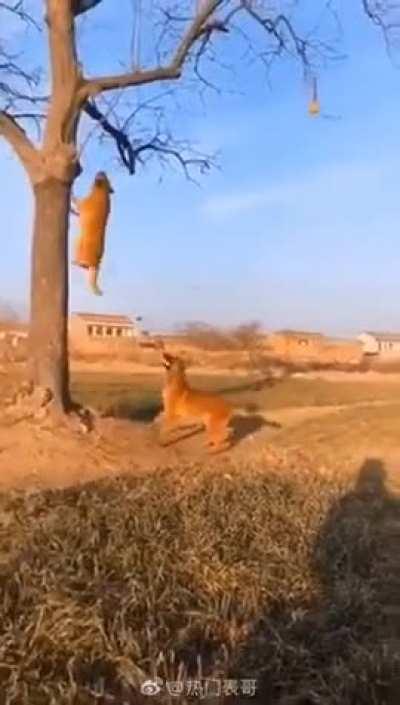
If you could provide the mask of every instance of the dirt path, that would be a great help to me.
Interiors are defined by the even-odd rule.
[[[236,417],[234,425],[237,442],[229,454],[209,456],[204,445],[204,433],[196,433],[166,447],[160,445],[157,427],[151,424],[118,419],[99,419],[94,432],[84,435],[61,429],[55,430],[43,424],[24,421],[12,424],[4,422],[0,424],[0,489],[60,487],[88,482],[102,477],[124,473],[150,472],[157,468],[202,461],[209,466],[223,463],[226,457],[239,467],[241,463],[259,459],[275,464],[288,460],[285,445],[286,435],[310,421],[334,417],[345,410],[388,406],[394,402],[377,402],[375,403],[357,403],[347,406],[315,406],[274,410],[252,414],[243,412]],[[385,460],[395,480],[400,479],[400,452],[394,447],[392,453],[377,444],[376,455]],[[292,462],[301,463],[309,450],[307,436],[301,436],[296,441]],[[329,431],[323,442],[329,446]],[[279,447],[273,444],[278,437],[280,441]],[[354,452],[355,464],[360,457]],[[307,464],[313,462],[311,454]]]

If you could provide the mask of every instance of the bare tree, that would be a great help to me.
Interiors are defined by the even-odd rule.
[[[185,67],[191,67],[193,76],[204,87],[211,85],[205,74],[204,65],[208,58],[214,61],[220,38],[228,34],[242,38],[251,53],[269,66],[275,59],[285,55],[299,61],[303,70],[312,70],[338,54],[335,48],[321,36],[319,23],[314,34],[295,14],[303,3],[284,0],[206,0],[155,2],[151,31],[158,34],[153,65],[127,67],[126,71],[113,75],[88,76],[78,57],[77,25],[82,15],[88,19],[106,0],[0,0],[0,134],[11,146],[25,169],[33,191],[35,207],[32,251],[30,353],[31,378],[34,385],[50,391],[56,408],[64,413],[70,407],[67,332],[68,302],[68,226],[72,185],[80,172],[81,118],[84,114],[96,123],[102,132],[115,143],[121,161],[132,174],[139,165],[154,155],[163,161],[173,159],[189,176],[193,168],[202,171],[210,166],[210,160],[193,152],[188,144],[179,140],[167,129],[163,113],[153,95],[147,103],[144,99],[140,108],[152,110],[156,119],[154,133],[140,134],[138,109],[117,112],[117,101],[106,101],[110,92],[123,91],[124,95],[141,86],[167,85],[166,92],[175,83],[182,84]],[[47,36],[50,84],[49,95],[42,88],[42,74],[24,63],[22,40],[19,52],[9,50],[7,30],[11,19]],[[388,26],[383,1],[361,0],[367,13],[377,25]],[[316,0],[315,18],[320,18],[321,8],[331,12],[333,0]],[[251,23],[260,43],[258,49],[254,46]],[[114,2],[115,12],[123,12],[122,3]],[[391,1],[386,9],[394,9]]]

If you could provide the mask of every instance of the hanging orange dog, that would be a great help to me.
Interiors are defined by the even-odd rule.
[[[100,171],[96,175],[90,194],[84,199],[73,198],[72,202],[80,219],[80,233],[76,242],[73,264],[88,270],[89,285],[96,295],[103,295],[97,283],[100,265],[104,253],[105,235],[111,204],[110,196],[114,191],[105,172]]]

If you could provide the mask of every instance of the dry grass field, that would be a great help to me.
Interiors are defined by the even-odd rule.
[[[189,367],[189,376],[197,387],[222,393],[235,405],[242,408],[248,406],[262,410],[274,410],[279,408],[321,406],[351,405],[355,403],[400,401],[400,375],[393,376],[388,379],[385,375],[377,375],[369,381],[368,375],[346,374],[340,375],[338,379],[330,379],[329,374],[312,377],[289,377],[281,381],[261,383],[251,375],[243,375],[196,370],[191,376]],[[97,409],[139,420],[152,418],[153,412],[159,408],[161,397],[160,393],[163,379],[162,371],[121,373],[112,372],[108,373],[103,370],[94,372],[80,371],[73,374],[73,389],[75,397]]]
[[[0,704],[9,705],[141,705],[145,702],[280,705],[390,705],[398,702],[400,664],[399,645],[400,613],[400,453],[399,448],[400,380],[330,381],[323,379],[292,379],[255,389],[252,380],[230,375],[194,376],[197,386],[221,390],[238,406],[237,443],[230,453],[208,459],[199,434],[168,448],[160,448],[151,421],[160,404],[160,375],[77,373],[73,381],[75,396],[103,413],[95,433],[74,438],[28,421],[0,426]],[[142,682],[156,675],[162,679],[160,694],[151,698],[139,694]],[[178,698],[168,693],[167,682],[180,681],[183,691]],[[213,698],[203,690],[210,681],[222,694]],[[255,696],[245,693],[254,684]],[[3,391],[11,379],[2,378]]]

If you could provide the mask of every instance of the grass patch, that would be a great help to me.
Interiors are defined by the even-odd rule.
[[[192,384],[198,388],[221,393],[235,405],[239,407],[252,407],[256,409],[281,409],[288,407],[343,405],[363,402],[400,400],[400,383],[374,382],[332,382],[324,380],[288,379],[270,386],[266,385],[256,388],[253,380],[239,377],[223,375],[196,375],[191,378]],[[94,407],[102,412],[135,420],[151,420],[160,409],[163,374],[129,374],[122,375],[98,373],[81,373],[73,376],[72,390],[75,398],[79,401]]]
[[[399,430],[400,404],[388,404],[381,406],[361,406],[355,409],[350,408],[327,414],[316,419],[306,420],[290,428],[284,428],[274,437],[274,444],[282,448],[306,448],[308,455],[316,462],[332,467],[340,467],[347,460],[361,459],[379,448],[380,453],[398,454],[399,448]]]
[[[141,421],[151,420],[158,412],[161,406],[161,391],[162,377],[158,375],[121,375],[97,373],[73,374],[72,381],[72,395],[79,402],[94,408],[101,413],[118,417]]]
[[[262,703],[320,703],[335,705],[384,705],[399,662],[381,640],[386,635],[382,609],[389,572],[385,550],[390,546],[385,523],[399,518],[399,506],[384,488],[384,469],[376,462],[364,468],[355,490],[306,468],[275,471],[258,466],[234,467],[227,462],[213,471],[196,466],[166,469],[151,476],[97,482],[84,488],[0,496],[0,701],[26,705],[84,705],[94,702],[93,690],[102,689],[104,703],[138,703],[138,685],[155,671],[164,679],[197,677],[200,663],[204,677],[222,673],[226,679],[255,678]]]

